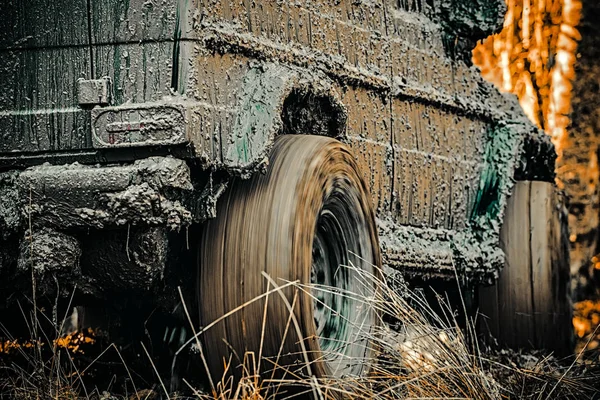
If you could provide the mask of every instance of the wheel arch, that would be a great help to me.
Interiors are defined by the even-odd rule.
[[[321,73],[310,72],[297,68],[271,63],[252,68],[247,72],[239,92],[237,112],[232,130],[222,143],[223,167],[231,173],[247,177],[266,164],[276,135],[297,133],[327,136],[343,140],[346,130],[347,112],[332,81]]]

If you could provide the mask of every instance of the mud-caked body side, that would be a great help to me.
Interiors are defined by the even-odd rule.
[[[378,217],[385,264],[419,276],[454,276],[454,266],[469,280],[491,280],[503,263],[502,254],[497,245],[497,235],[505,197],[509,192],[521,142],[531,128],[519,114],[514,103],[483,82],[477,71],[452,55],[447,46],[448,34],[433,9],[407,11],[394,2],[286,3],[257,3],[206,1],[200,3],[200,13],[194,15],[190,39],[197,35],[202,39],[193,46],[192,68],[185,70],[186,96],[210,103],[202,112],[213,116],[220,128],[229,122],[220,109],[225,107],[234,115],[252,75],[269,75],[273,69],[300,70],[300,81],[326,82],[328,89],[318,94],[330,97],[333,104],[341,103],[345,114],[345,126],[341,139],[350,144],[370,187]],[[232,127],[220,132],[221,148],[253,142],[265,129],[236,130],[237,119],[231,119]],[[255,151],[253,158],[257,163],[268,154],[270,140],[265,140],[263,152]],[[494,215],[481,211],[481,199],[493,204]],[[221,158],[226,167],[236,167],[236,160]],[[301,91],[311,91],[311,86],[294,84]],[[242,90],[229,82],[243,81]],[[293,133],[316,133],[292,128]],[[331,136],[341,137],[336,130]],[[252,165],[244,158],[243,165]],[[274,134],[280,130],[275,123]],[[265,102],[256,100],[257,107]],[[489,180],[495,182],[490,190]]]
[[[55,151],[61,149],[77,149],[89,147],[91,143],[88,133],[89,113],[78,107],[77,87],[79,79],[89,79],[94,71],[89,54],[89,31],[87,2],[83,0],[70,1],[64,0],[50,4],[41,1],[27,2],[14,1],[4,2],[0,5],[0,77],[0,153],[40,151],[38,150]]]
[[[14,0],[0,4],[0,173],[0,195],[10,200],[0,210],[1,239],[44,243],[53,230],[67,236],[56,242],[88,266],[76,274],[85,275],[90,266],[125,265],[147,282],[160,279],[171,259],[171,235],[214,216],[215,202],[233,175],[247,177],[264,169],[274,137],[281,134],[312,134],[332,136],[349,144],[370,187],[387,272],[398,271],[423,278],[461,276],[464,282],[476,283],[493,280],[503,263],[498,237],[501,218],[526,136],[534,139],[538,134],[523,118],[515,101],[500,94],[465,62],[464,45],[499,28],[495,13],[504,3],[498,0],[411,2],[381,0],[280,2],[274,1],[169,0],[163,2],[102,0],[46,3],[34,0],[29,8]],[[82,235],[90,228],[100,236],[109,229],[126,238],[120,257],[108,258]],[[17,259],[29,260],[26,247],[15,247],[9,252],[0,252],[0,268],[13,270]],[[182,178],[178,187],[152,177],[176,173]],[[469,2],[469,13],[455,13]],[[134,258],[129,242],[138,246]],[[94,286],[87,280],[78,278],[82,285]],[[111,268],[96,275],[110,275]],[[109,285],[110,278],[95,285]]]

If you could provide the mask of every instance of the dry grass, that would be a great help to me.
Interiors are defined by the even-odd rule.
[[[485,353],[485,362],[495,379],[503,385],[502,393],[504,398],[521,399],[597,399],[599,395],[598,386],[600,382],[600,371],[597,366],[593,367],[579,363],[574,363],[573,358],[569,360],[559,360],[552,356],[539,351],[527,352],[517,352],[505,349],[493,350],[488,349]]]
[[[72,354],[80,351],[81,344],[92,340],[89,336],[67,331],[66,327],[67,317],[58,322],[55,314],[53,319],[37,308],[36,302],[32,300],[33,308],[31,313],[27,313],[21,308],[23,315],[27,322],[31,337],[25,342],[11,337],[9,328],[1,326],[3,336],[10,338],[2,344],[1,355],[8,358],[14,353],[26,362],[18,363],[6,362],[2,359],[0,366],[3,378],[0,382],[0,398],[23,399],[79,399],[82,393],[87,396],[87,392],[72,358]],[[40,328],[45,321],[45,326],[53,326],[52,332],[48,332]]]
[[[369,296],[359,299],[366,305],[375,309],[382,320],[378,331],[365,332],[379,356],[372,360],[355,360],[357,362],[370,364],[371,373],[365,377],[346,377],[342,379],[317,379],[295,370],[295,379],[274,381],[262,378],[255,372],[259,369],[253,354],[247,354],[242,365],[242,379],[236,383],[227,372],[220,380],[216,390],[209,394],[197,394],[202,399],[239,399],[246,400],[280,398],[286,385],[303,388],[305,393],[316,393],[315,398],[382,399],[499,399],[503,398],[526,399],[596,399],[597,390],[594,386],[600,375],[572,361],[560,360],[537,353],[524,354],[505,350],[479,349],[473,323],[468,323],[466,329],[461,329],[450,306],[439,296],[441,314],[434,312],[424,299],[417,294],[401,295],[390,289],[388,285],[378,277],[361,274],[363,285],[380,288]],[[312,293],[316,289],[297,285],[298,292]],[[355,297],[352,292],[343,295]]]
[[[363,285],[379,289],[359,299],[367,306],[373,308],[381,319],[380,327],[375,331],[363,331],[379,356],[371,360],[354,360],[369,365],[371,373],[364,377],[346,377],[342,379],[318,379],[306,373],[307,368],[287,369],[287,379],[272,379],[264,371],[280,368],[273,359],[261,359],[254,353],[242,355],[242,363],[230,360],[225,375],[211,378],[206,390],[199,390],[184,380],[189,395],[185,398],[258,400],[280,398],[293,395],[300,397],[310,396],[320,399],[346,398],[351,399],[504,399],[593,399],[597,392],[593,386],[599,377],[585,365],[565,363],[540,353],[518,353],[505,350],[479,349],[472,323],[462,330],[450,308],[440,296],[442,313],[435,313],[422,297],[416,294],[405,297],[388,288],[387,284],[378,277],[361,274]],[[87,391],[80,374],[86,372],[76,368],[67,350],[57,348],[51,360],[44,360],[34,355],[29,357],[33,367],[26,370],[11,366],[8,376],[0,385],[0,390],[7,398],[28,399],[131,399],[176,398],[183,398],[167,391],[168,386],[162,381],[151,390],[137,390],[133,395],[109,397],[98,390]],[[279,282],[280,286],[294,284],[298,294],[331,289],[323,287],[306,287],[293,283]],[[199,358],[203,357],[201,341],[191,340]],[[241,370],[242,379],[234,380],[232,372],[235,368]],[[113,344],[103,352],[118,350]],[[203,331],[195,331],[200,340]],[[352,292],[341,294],[356,297]],[[269,295],[279,295],[275,289]],[[291,320],[289,329],[295,329]],[[125,359],[121,359],[126,368]]]

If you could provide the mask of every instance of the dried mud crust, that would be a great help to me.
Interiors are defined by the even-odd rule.
[[[222,359],[234,351],[240,358],[247,350],[272,358],[277,364],[291,366],[296,372],[313,374],[319,377],[346,373],[359,374],[365,372],[357,361],[369,356],[368,341],[359,339],[376,323],[375,315],[352,298],[343,295],[345,291],[365,296],[375,288],[360,284],[355,268],[369,274],[377,273],[380,257],[374,217],[365,185],[361,179],[352,156],[345,146],[336,140],[316,136],[285,135],[276,139],[266,175],[257,175],[247,181],[233,181],[229,192],[221,199],[216,219],[207,222],[200,246],[198,295],[201,325],[206,326],[235,308],[280,285],[296,281],[299,286],[288,286],[282,292],[287,300],[283,301],[277,293],[270,294],[267,312],[263,317],[265,301],[255,301],[203,333],[210,371],[223,371]],[[290,305],[295,303],[295,321],[288,327]],[[333,286],[338,295],[318,290],[319,285]],[[270,371],[274,365],[263,365],[261,371]],[[316,287],[305,287],[312,282]]]
[[[192,190],[189,168],[184,161],[169,157],[151,157],[137,161],[131,165],[102,167],[83,165],[76,163],[67,166],[45,164],[31,168],[20,174],[18,184],[21,202],[30,199],[30,204],[24,209],[35,225],[58,227],[62,229],[80,229],[116,227],[132,224],[141,224],[151,226],[164,225],[174,231],[190,225],[192,220],[191,213],[180,202],[181,194]]]
[[[178,251],[181,241],[180,232],[185,232],[192,223],[197,201],[189,167],[185,161],[171,157],[149,157],[130,164],[86,165],[75,163],[67,165],[52,165],[48,163],[16,172],[0,173],[0,272],[4,277],[5,293],[12,293],[17,287],[26,291],[31,289],[31,269],[37,280],[39,294],[53,296],[57,290],[67,298],[75,286],[83,294],[102,299],[110,298],[109,294],[119,290],[123,293],[144,292],[155,289],[163,292],[168,266],[176,263],[180,256]]]

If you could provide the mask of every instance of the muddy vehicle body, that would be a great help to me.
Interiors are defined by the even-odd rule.
[[[211,268],[206,239],[224,236],[220,245],[225,247],[233,235],[219,233],[219,227],[236,222],[225,218],[238,190],[285,161],[292,176],[311,162],[294,164],[300,149],[311,147],[314,155],[339,142],[354,161],[347,161],[367,186],[358,191],[371,194],[358,237],[372,235],[366,252],[390,280],[436,281],[457,280],[468,287],[494,282],[505,261],[498,239],[504,208],[515,178],[553,181],[554,150],[545,136],[525,120],[517,104],[481,79],[477,70],[467,64],[472,43],[498,29],[503,1],[406,2],[402,1],[267,1],[171,0],[167,1],[61,0],[53,2],[8,0],[0,4],[0,271],[6,308],[14,292],[31,291],[31,278],[35,276],[37,296],[68,296],[74,291],[80,304],[148,304],[169,311],[179,303],[178,287],[202,310],[202,291],[214,286],[250,286],[239,271],[218,270],[213,277],[197,278]],[[244,208],[247,218],[257,225],[269,219]],[[291,135],[308,135],[306,144],[281,139]],[[343,220],[324,233],[323,240],[345,226]],[[269,162],[269,156],[289,145],[286,155]],[[251,252],[240,235],[235,245]],[[211,298],[227,297],[225,291],[216,289]],[[292,215],[294,230],[301,224]],[[247,237],[261,234],[249,229]]]

